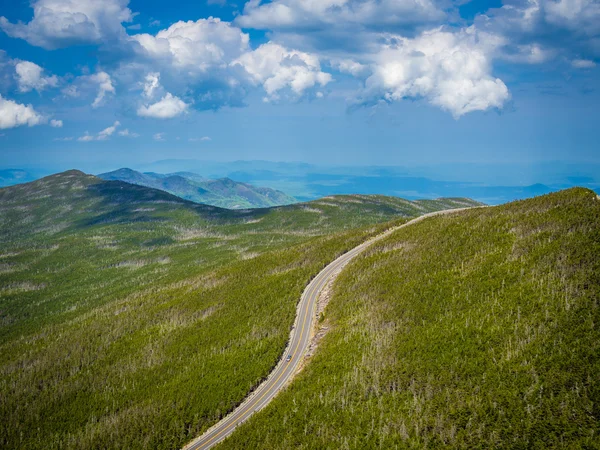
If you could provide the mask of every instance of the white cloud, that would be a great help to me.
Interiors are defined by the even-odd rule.
[[[4,98],[0,94],[0,129],[7,129],[25,125],[32,126],[45,122],[44,117],[35,111],[32,105],[28,105],[20,104]]]
[[[175,117],[187,111],[189,105],[184,102],[179,98],[169,93],[167,93],[159,102],[145,106],[140,106],[137,111],[137,114],[142,117],[146,117],[162,119],[167,119]]]
[[[98,141],[102,141],[106,140],[115,133],[116,129],[121,125],[119,121],[115,121],[114,124],[108,127],[101,131],[96,135],[91,135],[86,131],[84,135],[78,138],[78,141],[85,142]]]
[[[390,35],[385,43],[375,57],[372,66],[373,73],[366,81],[361,103],[375,102],[379,99],[390,101],[397,101],[407,98],[425,98],[431,103],[451,112],[456,117],[477,110],[486,110],[490,108],[501,108],[510,97],[506,85],[499,79],[491,76],[491,55],[503,41],[495,36],[479,32],[473,27],[454,32],[450,32],[439,29],[426,32],[413,39]]]
[[[102,105],[105,97],[108,94],[115,94],[115,89],[112,83],[112,80],[109,74],[103,71],[102,71],[88,77],[91,82],[98,84],[98,92],[96,97],[92,105],[93,108],[96,108]]]
[[[250,0],[245,5],[243,15],[236,19],[236,23],[245,28],[274,29],[283,29],[350,26],[362,25],[380,28],[384,26],[394,26],[423,23],[443,20],[446,14],[436,6],[432,0],[275,0],[271,2],[263,2],[259,0]]]
[[[147,98],[152,98],[156,90],[160,88],[160,83],[159,81],[160,77],[159,73],[153,72],[155,73],[149,73],[145,78],[145,82],[143,88],[143,95]]]
[[[105,140],[107,139],[115,133],[116,129],[120,126],[120,122],[119,121],[115,121],[113,125],[103,130],[98,133],[97,140]]]
[[[63,126],[63,121],[61,120],[52,119],[51,121],[50,119],[50,126],[56,128],[62,128]]]
[[[191,142],[205,142],[213,140],[210,137],[206,136],[199,138],[189,138],[188,141]]]
[[[510,46],[499,54],[500,57],[508,61],[517,63],[540,64],[548,61],[555,57],[556,52],[552,49],[548,48],[544,48],[538,43],[533,43],[524,45]]]
[[[369,66],[365,65],[351,59],[335,59],[331,61],[331,66],[341,72],[350,74],[356,77],[362,77],[369,73]]]
[[[278,92],[289,87],[296,97],[302,95],[304,91],[317,85],[324,86],[333,80],[331,75],[321,71],[319,60],[317,56],[307,53],[294,50],[289,50],[275,43],[270,42],[260,46],[255,50],[244,54],[233,63],[240,65],[248,72],[255,83],[261,83],[266,92],[268,99],[275,99],[279,98]]]
[[[168,65],[172,65],[176,68],[202,72],[225,65],[248,49],[249,36],[227,22],[222,22],[219,18],[211,18],[185,22],[180,21],[160,31],[154,36],[147,34],[138,34],[130,37],[140,44],[143,54],[153,59],[162,61]]]
[[[540,0],[538,4],[541,13],[544,14],[547,22],[558,26],[591,35],[597,34],[600,30],[600,3],[596,0]]]
[[[66,87],[61,90],[62,94],[68,97],[72,98],[76,98],[80,96],[81,94],[77,86],[71,85]]]
[[[46,88],[58,86],[58,79],[55,75],[47,77],[43,75],[44,69],[35,63],[27,61],[20,61],[15,64],[16,77],[19,89],[22,92],[28,92],[35,89],[39,92]]]
[[[562,52],[570,59],[572,53],[579,54],[585,53],[600,56],[600,3],[596,0],[513,0],[506,3],[500,8],[490,10],[486,14],[477,17],[475,23],[480,29],[490,31],[507,37],[508,55],[519,55],[528,48],[541,50],[547,54],[538,53],[538,57],[534,54],[527,60],[522,59],[516,62],[529,62],[534,63],[543,62]]]
[[[149,94],[162,97],[168,92],[174,97],[190,99],[186,102],[198,109],[211,109],[216,110],[225,105],[242,106],[249,82],[247,75],[240,67],[232,67],[231,62],[249,50],[249,36],[238,28],[217,18],[210,18],[193,21],[181,21],[159,31],[154,35],[144,33],[131,36],[130,41],[137,55],[132,63],[121,65],[119,76],[125,78],[138,78],[144,72],[145,96],[149,100]],[[160,80],[156,79],[160,72]],[[148,108],[148,100],[144,108]]]
[[[578,59],[574,59],[571,63],[574,68],[583,69],[587,69],[592,68],[596,66],[596,64],[594,61],[590,60]]]
[[[165,141],[165,133],[157,133],[153,135],[153,139],[157,141]]]
[[[140,136],[138,133],[132,132],[131,133],[129,129],[125,129],[123,130],[118,132],[118,135],[121,136],[127,137],[136,138]]]
[[[82,44],[97,44],[125,37],[125,32],[121,23],[130,21],[134,18],[131,10],[127,6],[130,0],[33,0],[32,5],[34,11],[32,20],[26,24],[19,22],[15,24],[10,22],[4,17],[0,17],[0,28],[9,36],[23,39],[33,45],[49,49],[53,49]]]
[[[501,8],[492,10],[481,17],[487,21],[491,18],[491,25],[498,26],[508,31],[520,30],[534,36],[539,31],[547,32],[557,28],[574,31],[578,34],[591,36],[597,34],[600,30],[600,4],[595,0],[514,0],[504,4]]]
[[[96,138],[95,137],[91,135],[86,131],[84,135],[84,136],[79,137],[77,140],[83,142],[88,142],[96,140]]]

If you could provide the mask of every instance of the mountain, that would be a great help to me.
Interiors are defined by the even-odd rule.
[[[316,335],[321,337],[316,350],[292,385],[220,445],[222,449],[257,448],[281,449],[296,448],[597,448],[600,419],[600,307],[600,198],[589,189],[575,188],[527,200],[430,218],[401,229],[364,252],[338,278]]]
[[[101,174],[97,177],[107,180],[117,180],[162,190],[191,201],[231,209],[261,208],[296,203],[296,199],[276,190],[262,187],[255,187],[249,184],[237,182],[227,178],[212,180],[190,172],[180,172],[169,174],[161,174],[150,172],[142,173],[126,168]]]
[[[192,160],[164,160],[142,166],[144,171],[175,172],[184,168],[212,178],[229,177],[238,181],[258,185],[264,185],[281,190],[303,201],[339,194],[382,194],[410,199],[446,197],[467,197],[489,204],[499,204],[553,192],[576,186],[600,189],[600,165],[593,163],[572,164],[563,162],[486,164],[462,163],[433,163],[423,167],[399,166],[321,166],[289,162],[248,161],[216,162]]]
[[[160,190],[118,181],[109,181],[77,171],[70,171],[0,190],[0,447],[36,449],[124,448],[177,449],[209,427],[244,398],[271,370],[284,350],[294,319],[298,300],[308,282],[330,261],[390,226],[429,211],[478,204],[464,198],[414,202],[385,196],[332,196],[312,202],[253,210],[231,210],[190,202]]]

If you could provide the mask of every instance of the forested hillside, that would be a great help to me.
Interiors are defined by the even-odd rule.
[[[295,381],[266,408],[252,418],[218,448],[309,449],[430,448],[598,448],[600,428],[600,308],[600,200],[592,191],[578,188],[493,208],[477,209],[431,218],[401,229],[360,256],[339,276],[322,325],[327,331],[317,352]]]
[[[0,447],[36,449],[126,448],[175,449],[203,431],[239,403],[270,371],[283,352],[301,292],[310,279],[329,261],[394,222],[435,209],[475,204],[463,199],[417,202],[385,197],[354,196],[334,197],[310,203],[270,209],[232,211],[185,201],[164,192],[71,171],[0,190]]]

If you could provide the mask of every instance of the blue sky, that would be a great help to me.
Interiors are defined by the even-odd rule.
[[[35,164],[88,169],[139,165],[160,159],[183,158],[220,161],[253,159],[351,165],[422,165],[444,163],[485,163],[600,162],[600,3],[596,0],[512,0],[508,1],[394,0],[306,0],[165,2],[156,0],[4,0],[0,8],[0,167],[19,167]]]

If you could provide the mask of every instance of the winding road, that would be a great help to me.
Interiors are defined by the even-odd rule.
[[[268,377],[247,399],[228,415],[200,436],[185,446],[182,450],[207,450],[223,440],[234,432],[237,426],[243,423],[254,413],[266,406],[285,386],[293,377],[299,368],[311,341],[312,332],[316,319],[316,305],[321,292],[331,279],[336,277],[344,266],[374,243],[388,236],[392,233],[401,228],[411,225],[428,217],[460,211],[469,208],[460,208],[429,213],[386,231],[347,252],[328,265],[312,280],[303,293],[297,308],[297,316],[291,333],[289,342],[283,357]]]

